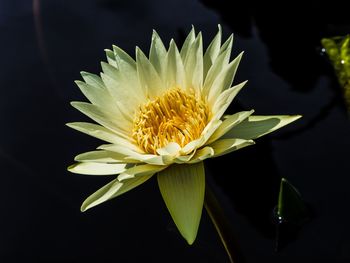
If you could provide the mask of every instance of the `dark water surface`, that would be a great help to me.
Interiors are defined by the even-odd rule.
[[[285,4],[275,11],[266,6],[259,7],[248,1],[231,10],[225,1],[106,1],[37,1],[34,18],[32,1],[2,1],[0,3],[0,121],[1,125],[0,148],[1,203],[0,230],[0,262],[168,262],[228,262],[224,250],[208,217],[204,211],[196,243],[191,247],[180,237],[160,196],[156,180],[152,180],[115,200],[105,203],[85,213],[79,211],[81,203],[88,195],[109,181],[109,177],[93,177],[70,174],[66,170],[76,154],[93,149],[101,142],[63,126],[66,122],[88,120],[68,104],[71,100],[85,100],[73,81],[80,78],[79,72],[83,70],[96,73],[100,71],[99,61],[105,60],[104,49],[116,44],[133,55],[135,44],[148,51],[152,29],[156,29],[166,43],[173,37],[180,43],[193,25],[203,32],[205,46],[216,32],[218,23],[222,23],[225,37],[235,32],[233,55],[246,51],[234,83],[248,79],[248,83],[228,111],[255,109],[257,115],[302,114],[303,119],[271,135],[257,140],[256,145],[207,162],[207,175],[231,222],[244,262],[350,262],[349,164],[350,122],[341,99],[341,93],[327,60],[319,54],[319,38],[334,34],[350,32],[342,7],[336,10],[316,5],[301,8],[296,4]],[[281,177],[285,177],[299,190],[310,210],[311,219],[299,229],[279,252],[275,252],[275,226],[270,218],[278,197],[278,188]]]

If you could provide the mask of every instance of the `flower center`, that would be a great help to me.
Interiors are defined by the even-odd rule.
[[[209,120],[210,114],[210,110],[206,101],[196,98],[194,92],[185,92],[177,87],[168,90],[161,96],[155,98],[140,106],[138,111],[134,119],[133,128],[133,137],[144,151],[148,153],[157,154],[156,150],[165,146],[171,142],[176,142],[182,147],[193,140],[198,139]]]

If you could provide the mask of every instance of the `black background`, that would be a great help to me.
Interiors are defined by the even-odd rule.
[[[324,4],[311,1],[308,6],[294,1],[283,1],[277,4],[232,1],[232,8],[227,1],[172,0],[132,1],[104,0],[54,1],[0,0],[0,203],[0,262],[228,262],[225,252],[207,215],[204,211],[197,239],[193,246],[188,246],[178,233],[160,196],[156,180],[151,180],[134,190],[112,201],[103,204],[85,213],[79,211],[81,203],[88,195],[109,181],[109,177],[96,177],[70,174],[66,170],[76,154],[94,149],[101,142],[63,126],[66,122],[88,120],[68,104],[73,100],[85,100],[73,82],[82,70],[95,73],[100,72],[99,61],[105,60],[104,49],[116,44],[132,55],[136,45],[148,52],[152,29],[156,29],[166,44],[172,37],[180,44],[193,25],[203,32],[205,47],[216,32],[218,23],[222,24],[225,38],[235,32],[233,55],[246,51],[234,83],[248,79],[248,83],[229,109],[229,113],[255,108],[256,114],[303,114],[303,119],[273,134],[257,140],[257,144],[224,157],[206,162],[208,178],[225,210],[233,228],[238,245],[236,249],[243,255],[243,262],[350,262],[349,166],[350,124],[333,71],[326,58],[319,53],[321,37],[350,33],[348,16],[340,1]],[[310,210],[311,218],[279,252],[275,252],[275,226],[270,218],[277,201],[279,179],[286,177],[301,193]]]

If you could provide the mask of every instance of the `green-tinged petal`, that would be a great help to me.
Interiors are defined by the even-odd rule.
[[[223,50],[213,63],[213,64],[208,71],[208,72],[206,76],[203,88],[203,91],[204,95],[208,95],[213,85],[214,81],[220,78],[222,78],[222,74],[221,74],[226,68],[226,72],[229,64],[229,62],[228,64],[230,58],[231,52],[231,48],[227,48]]]
[[[237,139],[221,139],[216,141],[209,145],[214,151],[214,156],[212,157],[216,157],[221,156],[240,149],[245,147],[251,145],[255,144],[255,142],[251,140]]]
[[[108,49],[105,49],[106,55],[107,60],[109,64],[117,68],[118,68],[115,56],[113,51]]]
[[[116,67],[109,64],[105,62],[101,62],[101,67],[103,72],[107,75],[113,79],[118,80],[119,74],[120,76],[119,71]]]
[[[206,74],[207,76],[208,71],[218,56],[220,51],[221,42],[222,34],[222,29],[220,25],[218,25],[218,32],[217,34],[209,45],[204,55],[203,62],[203,76],[205,80]]]
[[[217,119],[212,119],[212,121],[210,121],[204,129],[201,137],[197,139],[192,141],[187,144],[181,149],[181,153],[182,155],[186,155],[190,153],[194,150],[204,145],[212,135],[219,126],[221,125],[222,121]]]
[[[183,62],[180,55],[177,47],[173,39],[170,41],[170,45],[169,50],[167,56],[167,66],[166,75],[167,77],[165,81],[166,85],[166,88],[170,88],[179,87],[183,89],[187,88],[186,87],[186,79],[184,67]]]
[[[195,41],[191,46],[189,53],[184,61],[184,67],[186,76],[187,88],[195,90],[197,94],[200,94],[203,84],[203,52],[202,35],[203,34],[199,33]]]
[[[195,35],[195,30],[193,26],[190,32],[187,36],[182,46],[180,53],[180,55],[182,59],[182,61],[185,61],[186,58],[192,45],[195,40],[196,36]]]
[[[72,106],[80,111],[84,114],[103,126],[111,130],[118,135],[123,138],[128,140],[132,140],[131,136],[130,138],[131,123],[127,121],[120,116],[116,116],[99,108],[98,106],[83,102],[71,102]]]
[[[83,203],[81,207],[81,211],[83,212],[106,201],[116,197],[138,186],[146,181],[151,178],[153,174],[149,174],[149,175],[142,176],[120,182],[116,179],[112,181],[103,187],[98,190],[87,198]]]
[[[76,156],[74,160],[78,162],[86,162],[105,163],[132,163],[132,161],[130,160],[125,160],[126,156],[118,153],[107,151],[101,150],[97,150],[99,151],[92,151],[83,153]]]
[[[233,41],[233,34],[230,35],[230,36],[221,47],[220,49],[219,56],[223,53],[226,53],[228,51],[230,55],[232,49]],[[230,58],[230,57],[229,55],[226,59],[226,63],[228,63],[228,62]]]
[[[137,46],[136,50],[137,70],[140,82],[142,87],[145,92],[146,96],[152,98],[161,94],[165,89],[164,85],[159,76],[157,72],[152,64],[141,50]]]
[[[119,81],[120,85],[126,89],[133,90],[139,96],[143,95],[141,96],[145,97],[145,94],[139,82],[136,64],[135,60],[132,58],[124,51],[118,47],[117,46],[113,46],[113,52],[114,52],[118,70],[119,70],[120,74]]]
[[[149,175],[152,175],[163,170],[167,168],[167,166],[152,165],[148,164],[144,164],[142,165],[138,165],[128,169],[119,175],[118,178],[119,181],[122,182],[125,180],[128,180],[137,177]]]
[[[85,96],[91,103],[96,105],[100,107],[106,108],[106,109],[114,111],[115,109],[115,103],[112,97],[108,91],[108,90],[104,88],[102,89],[97,86],[92,86],[84,82],[80,81],[75,81],[75,82]]]
[[[128,160],[134,161],[134,160],[147,163],[147,164],[160,165],[167,165],[172,163],[175,157],[170,155],[162,155],[146,154],[142,154],[132,150],[125,147],[121,147],[120,145],[109,144],[111,145],[102,145],[97,148],[110,151],[125,155],[125,159]]]
[[[224,135],[225,138],[234,138],[249,139],[253,139],[258,138],[264,135],[274,131],[290,123],[295,121],[302,117],[299,115],[279,115],[263,116],[253,115],[236,126],[231,129],[231,130]]]
[[[116,144],[125,144],[130,146],[131,148],[131,144],[129,141],[122,138],[118,135],[110,130],[102,126],[96,124],[83,122],[74,122],[65,124],[69,127],[91,136],[102,140],[108,142]]]
[[[189,244],[193,243],[196,237],[201,217],[204,199],[205,185],[205,174],[203,162],[190,165],[185,164],[179,165],[172,165],[167,169],[159,173],[157,177],[160,191],[167,207],[179,231]]]
[[[90,73],[82,71],[80,73],[85,82],[91,86],[101,89],[101,90],[106,89],[106,88],[103,83],[102,79],[97,75]]]
[[[125,171],[126,169],[126,165],[128,165],[124,163],[122,164],[116,164],[98,163],[88,162],[84,162],[82,163],[76,163],[68,167],[68,171],[79,174],[90,175],[114,175],[119,174]]]
[[[213,148],[208,146],[205,147],[200,149],[196,151],[196,152],[193,157],[189,162],[190,163],[195,163],[200,162],[204,160],[213,156],[214,156],[215,153]]]
[[[167,51],[161,39],[158,34],[155,30],[153,30],[152,39],[149,55],[149,59],[151,63],[163,81],[164,81],[164,72],[166,65],[166,59]]]
[[[222,92],[218,97],[215,102],[213,106],[212,111],[214,115],[213,119],[214,118],[220,119],[232,101],[239,92],[244,86],[247,82],[248,81],[245,81],[228,89]]]
[[[182,155],[178,156],[174,159],[174,163],[180,164],[187,163],[192,159],[196,152],[196,149],[193,150],[193,151],[186,155]]]
[[[139,104],[145,101],[145,97],[143,93],[138,92],[138,90],[133,87],[128,83],[121,78],[115,77],[117,78],[113,78],[105,73],[101,73],[101,77],[105,85],[109,91],[114,100],[124,106],[126,110],[128,110],[129,114],[132,114]],[[119,74],[121,73],[117,73],[115,74]]]
[[[244,111],[236,113],[232,115],[226,116],[226,117],[223,122],[215,131],[208,141],[207,144],[209,144],[220,138],[222,136],[229,131],[236,125],[237,125],[247,118],[252,114],[253,114],[254,110],[250,110],[252,111]]]
[[[226,90],[231,87],[233,80],[243,53],[242,51],[230,64],[229,64],[222,69],[222,70],[217,76],[209,89],[208,98],[209,103],[213,103],[221,93],[222,91]]]

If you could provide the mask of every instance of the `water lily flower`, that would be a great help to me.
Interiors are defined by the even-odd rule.
[[[231,86],[243,53],[230,62],[233,35],[221,44],[222,31],[220,25],[218,32],[203,55],[202,35],[192,28],[180,50],[172,39],[167,50],[158,34],[154,30],[148,57],[136,46],[136,61],[116,45],[112,50],[106,50],[108,63],[102,62],[102,72],[100,76],[81,71],[83,81],[75,81],[80,89],[90,102],[71,102],[72,106],[79,110],[97,123],[78,122],[68,123],[69,127],[100,139],[106,142],[93,151],[80,154],[75,158],[76,163],[67,169],[74,173],[90,175],[118,175],[112,181],[88,197],[80,209],[84,211],[122,194],[140,185],[156,174],[161,194],[176,226],[181,234],[189,244],[193,243],[196,237],[203,207],[205,188],[205,172],[203,163],[204,159],[217,157],[254,144],[253,140],[292,122],[301,117],[284,115],[270,116],[262,116],[252,115],[254,110],[238,112],[232,115],[224,115],[225,111],[246,82]]]

